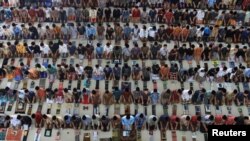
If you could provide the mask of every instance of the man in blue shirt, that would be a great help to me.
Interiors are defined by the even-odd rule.
[[[98,59],[102,59],[104,49],[103,48],[101,44],[99,43],[97,43],[96,52],[96,56]]]
[[[124,36],[124,40],[129,40],[131,37],[132,30],[129,26],[129,22],[128,24],[127,22],[123,29]]]
[[[135,117],[135,125],[138,130],[140,130],[144,128],[144,125],[146,120],[146,116],[142,113],[138,113]]]
[[[156,113],[156,104],[159,103],[160,94],[159,93],[157,90],[158,89],[155,89],[151,92],[150,97],[150,98],[152,106],[152,111],[153,113],[151,114],[155,115]]]
[[[216,5],[216,0],[209,0],[207,1],[208,5],[209,8],[214,8],[215,3]]]
[[[93,40],[95,38],[96,34],[96,30],[94,26],[90,24],[88,24],[86,30],[86,36],[88,39],[89,40]]]
[[[130,115],[127,115],[122,117],[122,122],[123,130],[128,130],[126,131],[132,130],[132,127],[135,121],[135,118],[134,117]]]

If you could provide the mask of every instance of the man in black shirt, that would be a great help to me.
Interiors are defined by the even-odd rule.
[[[113,14],[114,22],[119,22],[120,21],[121,11],[119,8],[117,8],[113,10]]]
[[[105,12],[105,20],[106,22],[110,22],[111,21],[111,17],[110,17],[112,12],[110,8],[106,8],[108,9],[105,9],[104,14]]]
[[[21,116],[21,124],[22,126],[27,125],[29,127],[30,127],[32,123],[32,119],[28,116]]]
[[[29,22],[29,27],[30,35],[31,39],[38,39],[39,35],[36,27],[34,26],[30,23]]]
[[[85,75],[86,73],[87,78],[92,78],[93,67],[92,69],[91,65],[89,65],[84,68]]]

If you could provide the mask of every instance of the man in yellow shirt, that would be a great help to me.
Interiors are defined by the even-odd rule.
[[[26,53],[26,49],[24,45],[23,44],[18,42],[17,40],[15,43],[16,47],[17,55],[21,57],[24,57]]]

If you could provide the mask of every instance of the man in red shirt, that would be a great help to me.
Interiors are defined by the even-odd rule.
[[[223,115],[222,118],[224,122],[225,125],[234,125],[235,123],[235,116],[231,115],[225,116],[227,115]]]
[[[167,24],[170,25],[173,23],[173,14],[172,9],[169,9],[169,11],[165,13],[164,17]]]
[[[35,127],[37,128],[41,128],[42,126],[42,116],[41,112],[35,112],[37,113],[33,113],[31,116],[34,121],[35,119]]]
[[[141,13],[139,8],[138,7],[137,5],[136,7],[132,9],[132,22],[137,23],[140,21],[140,17]]]
[[[217,115],[215,116],[214,125],[223,125],[223,120],[222,115]]]
[[[172,115],[170,118],[170,130],[175,130],[179,129],[180,119],[180,118],[175,115]]]

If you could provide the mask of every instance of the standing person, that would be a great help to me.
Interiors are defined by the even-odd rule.
[[[141,13],[139,7],[137,6],[133,8],[132,11],[132,22],[134,23],[138,23],[140,20]]]
[[[150,93],[147,88],[145,89],[144,90],[141,97],[142,101],[141,99],[142,103],[143,107],[144,105],[144,112],[146,116],[147,114],[147,107],[150,102]]]
[[[153,115],[150,115],[147,120],[147,123],[149,131],[152,132],[152,131],[157,129],[157,126],[158,120],[157,116]]]
[[[146,116],[142,113],[137,113],[135,117],[135,126],[137,130],[143,130],[145,126],[146,120]]]
[[[88,130],[91,126],[91,122],[92,120],[90,116],[88,115],[83,115],[82,118],[82,122],[83,120],[82,125],[83,123],[83,128],[84,130]]]
[[[113,96],[114,96],[115,103],[118,103],[116,104],[120,103],[120,99],[122,94],[121,90],[117,87],[116,86],[113,92]]]
[[[92,89],[92,93],[90,97],[90,101],[93,105],[93,114],[97,114],[100,113],[99,105],[101,104],[101,97],[99,91],[93,90]]]
[[[123,116],[121,121],[122,123],[122,129],[125,130],[129,131],[132,130],[135,120],[135,118],[131,115],[128,114],[128,115]]]
[[[38,101],[39,103],[43,103],[45,101],[46,97],[46,92],[44,88],[37,86],[35,87],[37,98],[38,96]]]
[[[41,128],[43,123],[42,120],[42,116],[41,112],[37,112],[33,114],[32,113],[31,118],[35,120],[35,127],[37,128]]]
[[[106,111],[106,116],[108,116],[109,112],[109,108],[114,102],[114,98],[112,93],[107,90],[106,90],[104,94],[103,93],[103,98],[101,99],[103,99],[102,103],[105,105]]]
[[[159,118],[158,125],[160,130],[163,131],[167,131],[165,130],[169,129],[169,116],[164,114],[165,115],[161,115]]]
[[[100,115],[98,114],[94,114],[92,117],[92,128],[93,130],[97,130],[100,126]]]
[[[121,127],[121,119],[120,115],[114,115],[111,121],[112,128],[115,129],[120,129]]]
[[[127,112],[125,109],[125,112],[130,113],[130,109],[129,106],[132,102],[133,101],[132,96],[132,94],[130,90],[128,89],[130,88],[125,88],[125,91],[122,93],[121,98],[121,103],[123,103],[125,108],[126,110],[127,108]]]
[[[97,38],[100,43],[104,40],[105,27],[104,27],[102,23],[99,23],[97,27]]]
[[[110,130],[110,119],[106,116],[103,115],[100,120],[100,125],[101,123],[100,127],[101,125],[101,130],[105,132]]]
[[[156,104],[158,104],[160,100],[160,94],[157,89],[154,89],[150,94],[149,98],[150,96],[150,102],[152,105],[152,110],[154,115],[156,115]]]
[[[57,75],[57,71],[56,67],[50,64],[49,63],[47,70],[47,72],[49,76],[48,79],[49,77],[49,82],[52,83],[55,81]]]

